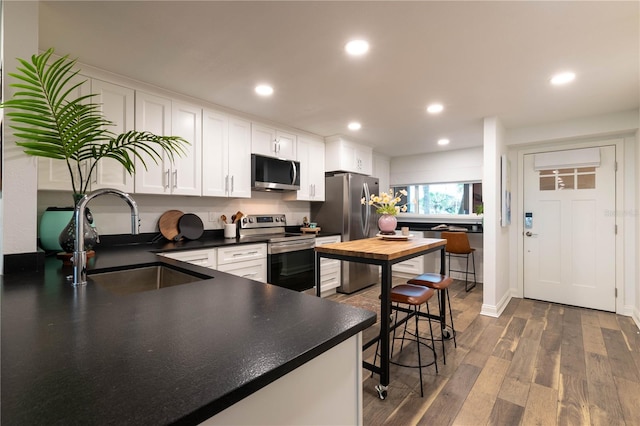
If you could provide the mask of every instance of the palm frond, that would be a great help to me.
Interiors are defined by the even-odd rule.
[[[17,81],[9,85],[17,89],[12,98],[2,103],[0,107],[9,109],[6,115],[11,121],[10,127],[14,130],[18,145],[29,155],[65,160],[70,174],[74,193],[86,191],[92,174],[100,158],[111,158],[117,161],[131,174],[135,172],[135,158],[139,160],[146,169],[145,155],[157,162],[162,161],[162,151],[173,161],[175,155],[185,155],[184,146],[188,141],[176,136],[158,136],[149,132],[129,131],[117,136],[109,130],[115,124],[103,116],[100,105],[91,101],[97,94],[91,94],[70,98],[85,81],[75,82],[80,70],[74,70],[77,61],[65,56],[52,60],[54,50],[49,48],[46,52],[33,56],[28,60],[18,58],[20,65],[15,73],[8,74]],[[88,172],[83,174],[81,164],[88,160],[90,165]]]

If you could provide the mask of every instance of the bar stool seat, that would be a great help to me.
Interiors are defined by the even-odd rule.
[[[435,363],[436,374],[438,372],[437,361],[433,331],[431,324],[428,302],[435,293],[435,291],[426,287],[407,284],[403,284],[391,288],[390,297],[392,304],[392,310],[397,312],[400,311],[407,313],[407,316],[401,321],[405,323],[402,337],[396,337],[396,330],[398,326],[398,316],[396,313],[393,328],[393,341],[400,338],[402,341],[400,350],[402,351],[405,339],[415,341],[417,346],[417,350],[418,360],[416,365],[404,364],[390,360],[390,363],[403,367],[414,368],[419,368],[421,395],[423,398],[423,389],[422,368]],[[418,322],[420,314],[420,306],[426,305],[431,337],[431,346],[427,345],[420,336]],[[420,346],[425,346],[433,352],[433,361],[427,364],[423,364],[421,356]],[[411,317],[415,317],[415,334],[407,331],[407,323]],[[401,304],[405,305],[409,305],[409,309],[400,307]],[[375,365],[378,350],[376,347],[376,352],[374,358]],[[407,338],[408,334],[415,338]],[[393,350],[390,356],[393,357]]]
[[[446,364],[446,356],[444,340],[453,337],[454,343],[454,347],[457,347],[455,327],[454,326],[448,287],[454,282],[450,276],[433,273],[425,273],[407,281],[409,285],[423,286],[438,291],[439,318],[441,325],[441,338],[443,358],[443,363]],[[446,326],[446,312],[447,304],[449,308],[450,326]],[[451,333],[448,331],[447,327],[450,327]],[[445,295],[447,303],[445,305]]]
[[[474,254],[476,249],[471,247],[469,241],[468,236],[466,232],[442,232],[440,237],[447,240],[445,249],[448,259],[448,274],[451,275],[451,272],[460,272],[465,274],[465,289],[467,292],[476,287],[477,283],[475,268],[475,258]],[[451,257],[457,258],[456,257],[465,259],[465,270],[451,269]],[[473,285],[469,287],[469,275],[473,275]],[[469,256],[471,256],[472,264],[472,271],[469,270]]]

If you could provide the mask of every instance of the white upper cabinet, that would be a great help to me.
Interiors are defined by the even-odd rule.
[[[93,102],[100,104],[104,116],[116,125],[108,129],[115,134],[118,135],[134,129],[134,97],[135,93],[133,89],[99,80],[93,79],[91,83],[91,92],[98,95],[93,98]],[[91,190],[102,188],[112,188],[119,189],[125,192],[134,192],[134,179],[117,160],[109,158],[103,158],[98,163],[92,177]]]
[[[219,112],[208,110],[203,110],[203,143],[202,147],[203,179],[202,195],[206,196],[251,198],[251,172],[250,168],[251,140],[251,123],[247,121],[228,116]]]
[[[326,147],[326,171],[339,171],[352,172],[367,175],[372,175],[372,148],[346,140],[339,136],[330,137],[325,139]]]
[[[173,164],[167,154],[162,153],[162,160],[156,164],[154,160],[146,154],[142,154],[147,167],[146,171],[140,159],[136,159],[135,193],[162,194],[201,195],[201,175],[202,116],[201,110],[198,106],[177,102],[172,102],[170,99],[138,91],[136,91],[136,131],[147,131],[164,136],[171,135],[180,136],[188,141],[190,145],[183,145],[184,152],[181,156],[175,155]]]
[[[137,131],[148,131],[158,135],[168,136],[171,131],[171,100],[139,91],[136,91],[135,108],[135,126]],[[170,166],[165,167],[164,161],[155,162],[153,158],[143,153],[144,163],[138,158],[136,158],[135,193],[162,194],[166,194],[170,193],[171,178],[170,173]]]
[[[297,153],[300,164],[300,190],[294,192],[291,191],[285,192],[284,199],[288,200],[325,201],[325,145],[322,140],[304,136],[299,136],[297,142]]]
[[[185,195],[201,195],[202,189],[202,159],[201,155],[202,149],[202,110],[199,106],[175,102],[172,103],[172,135],[179,136],[186,140],[191,144],[184,146],[185,153],[180,156],[174,156],[174,162],[171,168],[171,193]]]
[[[104,117],[116,124],[108,129],[116,135],[134,129],[134,90],[126,87],[79,75],[72,82],[76,83],[86,79],[87,82],[78,88],[74,95],[78,97],[92,93],[96,95],[89,101],[100,105]],[[103,158],[99,162],[92,175],[89,190],[93,190],[106,187],[119,189],[128,192],[132,192],[134,187],[133,179],[118,161],[108,158]],[[70,177],[66,162],[59,160],[39,158],[38,163],[39,172],[38,179],[38,189],[64,190],[68,191],[72,189]],[[82,166],[82,172],[85,176],[89,171],[87,161]]]
[[[251,130],[251,152],[258,154],[290,160],[297,160],[296,153],[296,146],[297,136],[293,134],[285,132],[266,126],[256,123],[252,123]]]

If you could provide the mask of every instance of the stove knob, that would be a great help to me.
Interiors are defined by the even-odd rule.
[[[253,223],[254,219],[253,221],[253,218],[249,218],[248,221],[249,219],[249,223]]]
[[[282,216],[280,220],[282,221],[280,222],[284,222],[282,223],[286,222],[286,217],[284,216]]]
[[[278,218],[277,216],[275,219],[276,222],[279,222],[280,220],[279,216]]]

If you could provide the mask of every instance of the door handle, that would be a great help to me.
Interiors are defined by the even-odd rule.
[[[528,237],[536,236],[539,234],[535,233],[530,232],[532,231],[528,231],[524,233],[526,234],[525,235]]]

